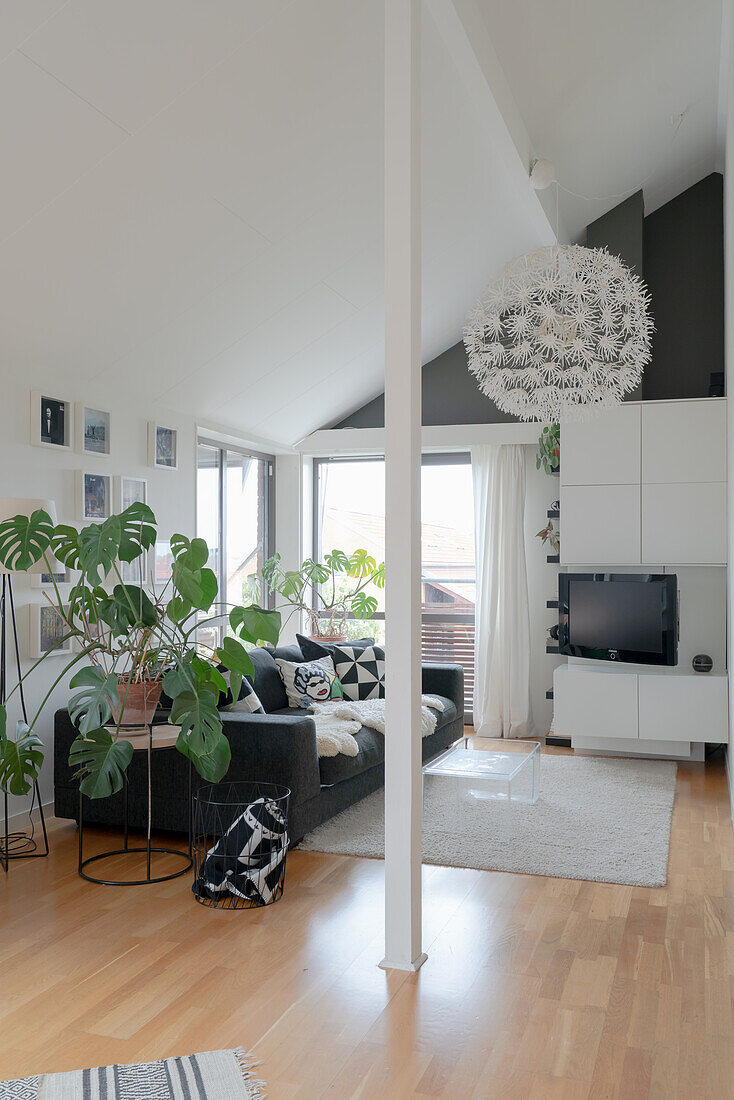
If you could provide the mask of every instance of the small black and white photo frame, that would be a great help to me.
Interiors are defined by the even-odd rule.
[[[29,604],[29,658],[38,659],[49,654],[53,651],[53,655],[64,655],[72,652],[72,637],[67,637],[62,643],[61,640],[69,630],[68,625],[61,616],[55,606],[45,602],[40,604]]]
[[[77,432],[77,448],[80,453],[94,455],[110,455],[110,412],[83,404],[77,403],[76,410]]]
[[[52,589],[70,585],[73,581],[72,570],[58,562],[53,562],[53,573],[43,571],[30,574],[32,588]]]
[[[117,478],[116,492],[117,498],[117,506],[120,511],[124,511],[134,503],[148,504],[148,480],[143,478],[122,475]]]
[[[101,522],[110,517],[112,510],[112,479],[110,475],[79,471],[77,476],[78,512],[80,519],[86,521]]]
[[[31,431],[31,444],[38,446],[71,449],[72,443],[73,416],[72,412],[73,406],[72,402],[60,396],[53,396],[47,391],[36,390],[31,393],[30,427]]]
[[[148,423],[148,459],[151,466],[162,469],[170,469],[174,470],[178,468],[178,430],[152,422]]]

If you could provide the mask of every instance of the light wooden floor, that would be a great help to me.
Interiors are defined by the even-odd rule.
[[[726,1100],[734,1095],[734,843],[722,761],[679,767],[668,887],[650,889],[433,867],[425,868],[425,941],[429,959],[417,976],[378,970],[382,949],[382,863],[296,851],[289,856],[285,897],[273,908],[234,914],[207,910],[193,903],[188,878],[161,887],[107,888],[85,884],[76,875],[75,827],[67,822],[53,823],[51,859],[17,864],[0,881],[0,1078],[242,1045],[259,1055],[271,1100],[408,1097],[633,1100]]]

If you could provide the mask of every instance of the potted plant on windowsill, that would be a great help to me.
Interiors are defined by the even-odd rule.
[[[230,606],[217,603],[218,578],[208,566],[209,551],[205,540],[177,534],[170,539],[173,558],[171,577],[159,588],[143,585],[142,559],[156,539],[156,518],[148,506],[136,502],[123,512],[78,530],[68,525],[55,525],[42,509],[29,516],[18,515],[0,524],[0,563],[20,572],[42,562],[53,580],[54,560],[80,573],[68,596],[62,597],[54,580],[52,594],[43,594],[59,617],[63,634],[19,682],[29,678],[72,639],[77,651],[65,660],[29,724],[18,722],[14,740],[7,734],[7,708],[0,705],[0,786],[17,794],[28,793],[43,761],[42,744],[34,729],[53,690],[73,668],[69,713],[79,732],[71,747],[69,761],[76,770],[82,792],[92,798],[105,797],[121,789],[134,751],[124,729],[151,721],[163,690],[172,700],[169,723],[181,728],[175,745],[206,781],[219,782],[229,769],[230,748],[217,707],[220,695],[230,690],[237,699],[243,676],[253,675],[253,665],[243,643],[278,642],[281,614],[255,606]],[[211,651],[196,643],[197,627],[227,617],[233,636],[228,636]],[[139,583],[123,583],[123,565],[141,562]],[[229,672],[229,684],[220,668]]]
[[[385,562],[379,563],[362,548],[349,555],[338,548],[325,555],[323,563],[306,558],[298,570],[282,570],[280,554],[275,554],[265,562],[262,568],[262,577],[271,592],[279,593],[292,609],[291,614],[304,613],[310,623],[311,637],[317,641],[339,642],[347,640],[344,631],[345,622],[350,614],[359,619],[370,619],[378,609],[378,599],[365,591],[371,584],[381,590],[385,584]]]

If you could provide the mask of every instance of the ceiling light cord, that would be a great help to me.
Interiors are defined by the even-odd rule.
[[[585,201],[607,201],[615,199],[623,199],[642,189],[655,173],[656,169],[652,169],[642,181],[623,192],[604,195],[587,195],[576,192],[560,183],[557,179],[554,180],[556,187],[557,203],[558,207],[558,192],[559,188],[569,195]],[[672,146],[689,109],[688,105],[671,119],[674,128],[669,145]],[[558,235],[558,211],[556,217],[556,238]]]

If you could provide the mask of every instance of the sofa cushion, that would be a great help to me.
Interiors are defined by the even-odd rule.
[[[276,657],[275,661],[286,690],[289,706],[295,708],[309,706],[311,701],[322,702],[332,699],[343,699],[341,685],[336,677],[333,659],[328,656],[314,661],[292,662]]]
[[[254,689],[266,713],[272,713],[288,706],[288,701],[284,685],[275,662],[272,649],[259,647],[249,652],[256,672],[252,681]]]
[[[342,685],[345,699],[353,701],[381,698],[385,696],[385,652],[382,647],[372,646],[362,648],[344,645],[334,645],[334,662],[336,673]]]
[[[330,656],[333,658],[335,643],[319,642],[300,634],[296,634],[297,641],[303,654],[304,659],[309,660],[315,660],[321,657]],[[374,645],[375,641],[374,637],[366,637],[361,639],[351,640],[347,643],[352,647],[362,649]]]
[[[372,729],[364,727],[354,736],[360,748],[356,757],[350,757],[340,753],[334,757],[320,757],[319,762],[319,770],[322,786],[331,786],[384,762],[384,735]],[[456,706],[450,699],[440,697],[444,704],[444,712],[432,709],[437,718],[436,732],[456,719]],[[423,738],[423,753],[424,759],[431,738]]]

